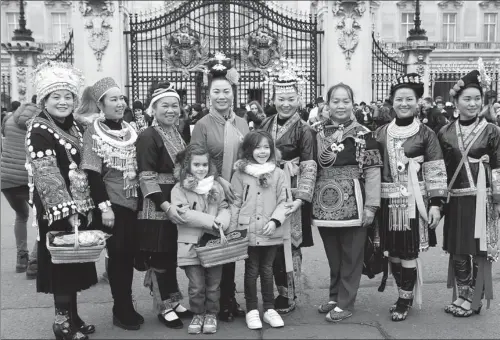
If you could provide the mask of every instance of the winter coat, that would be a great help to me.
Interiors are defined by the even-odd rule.
[[[26,123],[41,111],[36,105],[29,103],[21,105],[14,113],[7,117],[2,127],[5,137],[2,147],[1,162],[1,189],[23,186],[28,184],[28,174],[25,165],[26,161],[25,140],[27,129]]]
[[[277,167],[272,172],[270,177],[267,181],[267,185],[262,186],[258,177],[255,177],[243,171],[245,161],[238,160],[235,164],[235,172],[232,177],[231,184],[237,197],[231,209],[231,218],[230,231],[248,229],[249,246],[266,246],[283,244],[285,238],[290,238],[290,228],[289,221],[285,216],[286,209],[285,205],[287,201],[291,202],[292,198],[291,191],[286,182],[284,171]],[[263,228],[272,218],[282,223],[276,229],[273,235],[269,236],[263,236]]]
[[[216,217],[222,224],[224,230],[227,230],[230,222],[230,213],[229,206],[226,200],[224,192],[222,188],[218,182],[214,182],[212,189],[208,195],[200,195],[184,187],[181,183],[177,183],[172,190],[171,195],[171,204],[174,206],[189,206],[189,210],[180,216],[187,222],[182,224],[177,224],[178,234],[178,250],[177,252],[178,266],[200,265],[200,261],[196,254],[195,247],[205,233],[211,234],[218,237],[220,233],[215,233],[212,228]]]

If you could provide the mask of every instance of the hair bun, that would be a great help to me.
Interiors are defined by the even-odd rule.
[[[170,88],[170,84],[167,80],[167,82],[159,83],[156,88],[157,89],[168,89]]]

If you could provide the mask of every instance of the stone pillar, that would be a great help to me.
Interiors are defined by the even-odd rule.
[[[343,1],[322,1],[328,9],[318,13],[319,19],[323,24],[324,38],[322,45],[322,61],[323,81],[326,90],[331,86],[341,82],[351,86],[354,92],[354,102],[370,101],[372,91],[370,78],[372,71],[372,46],[371,29],[372,25],[367,1],[345,0]],[[323,95],[326,96],[326,91]]]
[[[24,7],[27,3],[24,1],[20,1],[20,8],[19,29],[14,30],[14,35],[11,42],[6,44],[2,43],[2,46],[10,56],[10,66],[11,94],[10,92],[11,101],[18,101],[22,103],[31,101],[31,97],[35,94],[32,84],[33,74],[34,69],[37,63],[37,56],[43,51],[32,37],[32,31],[26,28],[26,24]]]
[[[73,7],[72,22],[75,43],[74,48],[74,66],[83,72],[86,86],[90,86],[100,79],[106,77],[110,77],[114,78],[118,85],[125,91],[124,85],[127,85],[126,63],[128,51],[125,48],[123,31],[124,33],[123,7],[119,6],[119,1],[111,1],[97,0],[92,1],[87,0],[76,2]]]

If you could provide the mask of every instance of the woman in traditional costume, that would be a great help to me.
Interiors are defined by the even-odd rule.
[[[86,170],[89,180],[92,198],[99,209],[94,216],[94,221],[105,231],[113,235],[107,240],[108,266],[108,274],[111,291],[114,300],[113,311],[113,322],[116,326],[129,330],[138,330],[144,321],[143,317],[135,311],[132,300],[132,287],[134,264],[134,257],[137,243],[135,237],[137,225],[137,209],[138,205],[137,192],[138,186],[136,152],[135,144],[137,137],[136,131],[127,123],[122,120],[124,110],[126,106],[121,89],[112,78],[106,77],[95,83],[92,87],[93,96],[103,115],[88,126],[84,134],[84,151],[82,161],[82,168]]]
[[[436,246],[435,230],[440,218],[440,212],[446,196],[446,171],[440,146],[435,133],[415,117],[418,109],[418,99],[422,97],[425,88],[418,74],[412,73],[396,78],[391,88],[391,97],[396,116],[392,122],[377,129],[376,136],[384,151],[384,165],[382,173],[381,204],[379,227],[381,250],[388,252],[391,270],[398,288],[399,296],[397,302],[390,309],[392,321],[405,320],[415,297],[417,304],[421,305],[421,273],[422,267],[418,257],[419,252],[428,250],[429,246]]]
[[[313,241],[311,227],[311,205],[317,169],[315,158],[316,143],[314,130],[304,121],[300,117],[298,112],[304,81],[304,72],[301,66],[290,60],[283,59],[270,73],[270,81],[273,86],[273,101],[278,113],[262,121],[260,128],[270,133],[274,139],[276,147],[281,153],[280,167],[285,171],[287,182],[291,189],[293,196],[287,206],[288,211],[287,215],[291,223],[291,238],[284,239],[284,245],[279,248],[273,265],[274,279],[279,292],[275,300],[275,310],[281,314],[287,314],[295,309],[296,286],[300,284],[300,278],[302,257],[301,248],[313,246]]]
[[[78,104],[79,91],[84,82],[81,72],[64,63],[54,62],[47,62],[36,67],[34,83],[39,104],[43,111],[36,116],[28,127],[26,142],[28,169],[30,175],[30,199],[34,204],[35,217],[38,225],[38,259],[37,292],[53,294],[56,314],[53,329],[56,339],[88,339],[87,334],[95,332],[95,326],[86,324],[79,316],[77,310],[77,292],[87,289],[98,282],[94,263],[54,264],[46,243],[47,231],[73,231],[76,225],[80,230],[89,228],[87,215],[93,207],[86,175],[79,166],[82,153],[83,139],[83,129],[74,119],[73,113]]]
[[[460,79],[450,92],[459,113],[459,119],[442,128],[438,136],[443,151],[448,177],[449,195],[445,210],[444,235],[443,249],[450,254],[448,277],[448,288],[454,287],[453,302],[445,307],[445,312],[458,317],[467,317],[480,313],[483,297],[487,299],[487,308],[493,296],[492,279],[492,262],[498,261],[499,247],[500,183],[500,129],[493,124],[486,121],[484,117],[478,117],[483,104],[483,86],[487,84],[487,77],[485,73],[474,70]]]
[[[175,156],[187,147],[176,128],[175,123],[180,114],[180,97],[172,85],[166,83],[159,86],[154,92],[148,109],[154,117],[153,125],[140,134],[136,144],[140,191],[140,196],[138,220],[138,238],[140,255],[138,257],[145,262],[147,269],[145,283],[151,290],[160,321],[170,328],[182,328],[183,324],[179,317],[193,317],[192,313],[183,307],[179,302],[182,298],[177,281],[177,224],[183,223],[181,208],[171,205],[171,191],[175,184],[174,173]]]
[[[239,76],[236,70],[231,67],[230,59],[226,58],[224,54],[217,52],[208,65],[209,73],[209,87],[210,109],[209,114],[198,121],[193,130],[190,144],[198,144],[208,149],[211,157],[216,164],[217,170],[220,175],[217,179],[223,188],[228,199],[232,201],[235,197],[230,184],[234,164],[238,156],[238,149],[249,129],[247,122],[243,119],[236,116],[233,110],[234,93],[232,88],[237,84]],[[221,293],[219,318],[223,321],[232,321],[234,316],[245,316],[245,312],[240,307],[235,298],[235,262],[223,265],[223,270],[220,288]]]
[[[327,93],[327,101],[329,118],[317,126],[317,156],[319,168],[314,192],[312,212],[313,225],[317,226],[323,241],[330,268],[330,279],[329,302],[320,305],[318,311],[326,314],[326,321],[338,322],[351,316],[362,273],[364,257],[364,248],[367,235],[367,229],[373,222],[375,214],[380,204],[380,188],[382,160],[377,143],[369,129],[358,123],[353,113],[354,98],[352,88],[341,83],[330,88]]]

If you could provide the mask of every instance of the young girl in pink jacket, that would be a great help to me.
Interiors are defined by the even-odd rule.
[[[283,327],[284,323],[280,316],[274,309],[273,264],[278,247],[283,244],[284,237],[290,237],[290,231],[289,226],[284,225],[287,211],[286,201],[292,197],[289,189],[286,184],[284,171],[276,166],[275,151],[274,143],[270,134],[265,131],[258,130],[247,134],[241,146],[241,159],[236,162],[234,168],[235,172],[232,178],[231,184],[237,197],[232,209],[231,224],[230,229],[247,229],[249,240],[248,257],[245,261],[244,289],[247,308],[246,322],[249,329],[259,329],[263,327],[257,307],[258,303],[257,292],[257,279],[260,274],[264,312],[263,320],[273,327]]]

